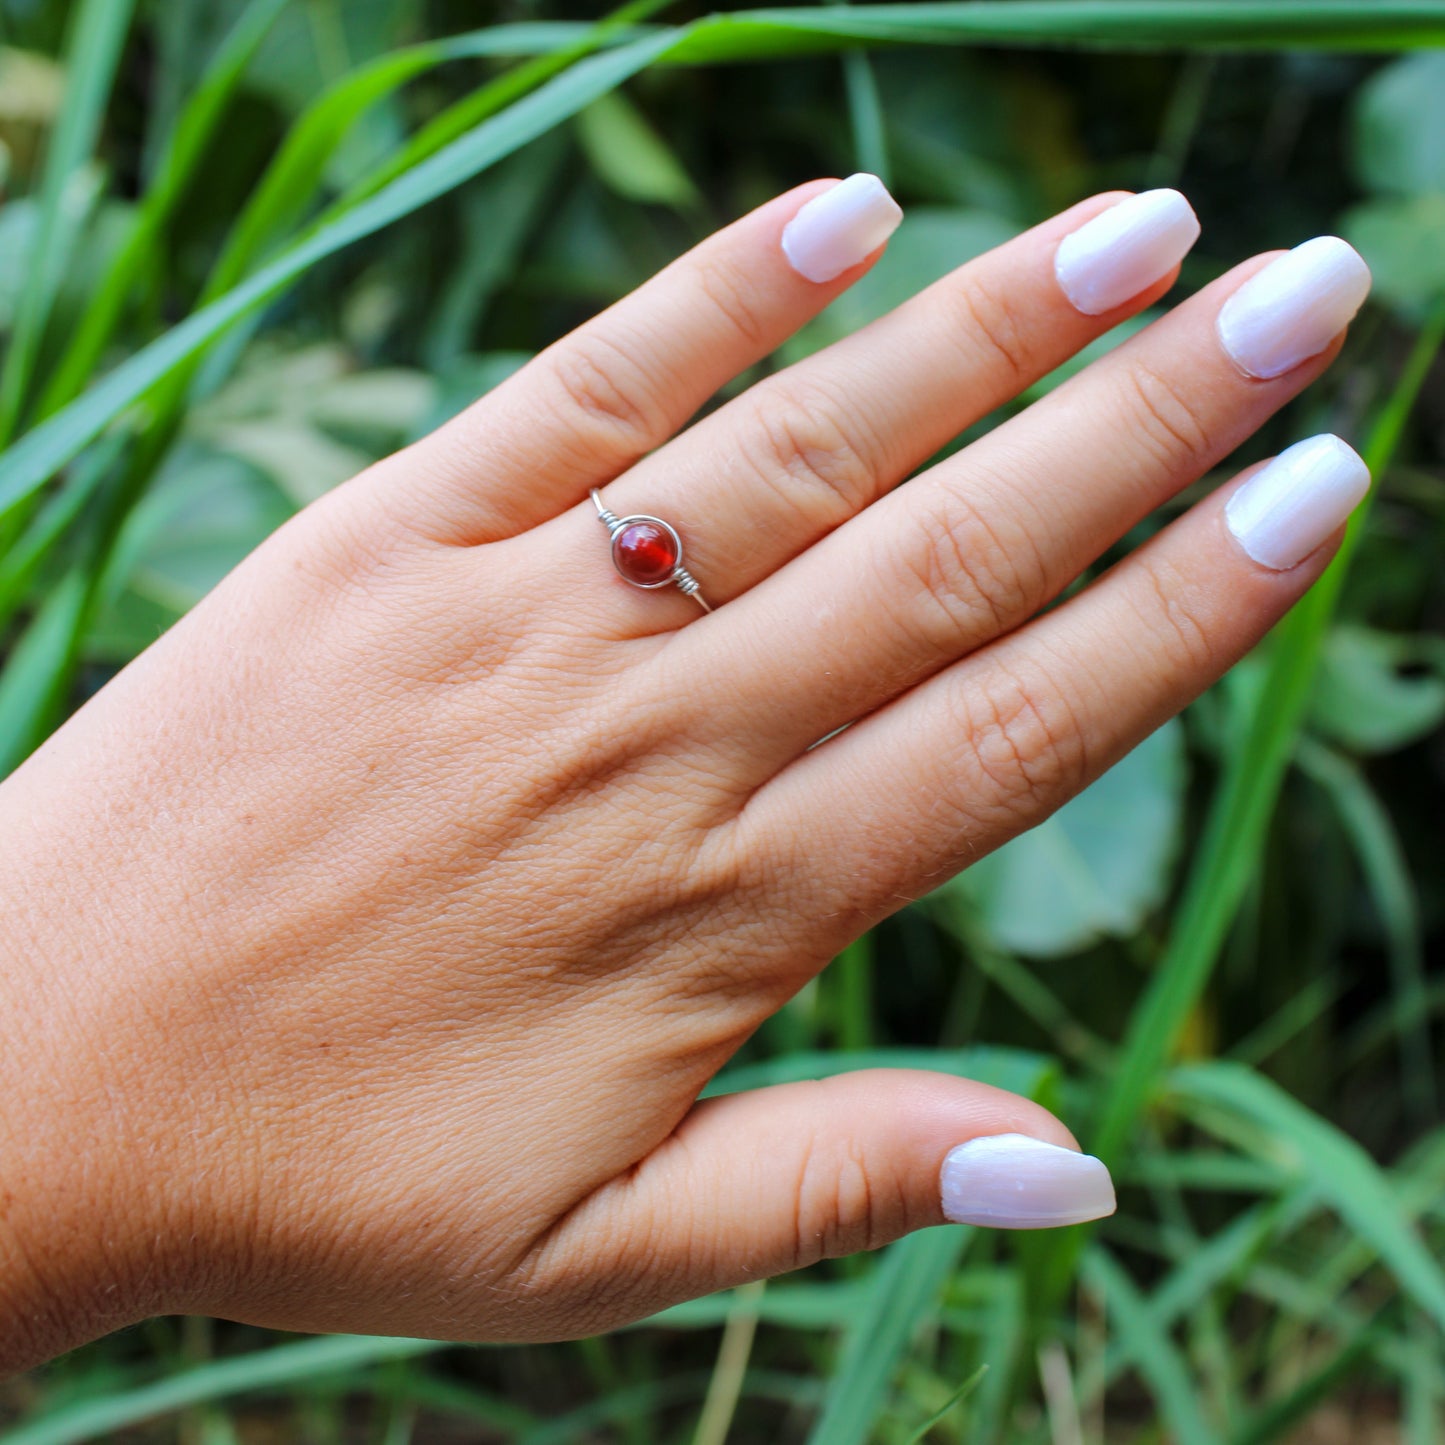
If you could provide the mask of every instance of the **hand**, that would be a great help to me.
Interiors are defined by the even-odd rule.
[[[862,332],[768,379],[680,433],[715,389],[772,350],[872,264],[898,213],[879,185],[807,185],[746,216],[552,348],[461,417],[306,509],[87,705],[0,789],[5,931],[0,1360],[13,1368],[156,1310],[208,1313],[289,1329],[536,1340],[595,1332],[689,1296],[877,1244],[949,1217],[1020,1226],[1092,1218],[1113,1208],[1107,1172],[1036,1104],[952,1076],[877,1071],[696,1103],[701,1088],[761,1022],[865,928],[1049,813],[1220,676],[1314,581],[1367,477],[1344,443],[1323,439],[1212,495],[1064,606],[1039,610],[1125,531],[1212,466],[1327,366],[1369,277],[1342,241],[1250,261],[959,454],[891,490],[953,437],[1168,288],[1198,227],[1175,193],[1096,197],[949,276]],[[711,616],[676,588],[634,589],[612,567],[590,488],[618,515],[646,511],[676,523]]]

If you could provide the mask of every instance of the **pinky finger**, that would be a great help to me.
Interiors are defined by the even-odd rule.
[[[926,682],[790,766],[759,794],[750,810],[766,841],[770,869],[812,879],[820,894],[801,903],[811,915],[835,909],[855,932],[1048,816],[1214,682],[1261,639],[1322,573],[1338,545],[1340,529],[1369,487],[1368,468],[1348,445],[1328,434],[1297,444],[1263,467],[1205,500],[1072,600]],[[827,859],[787,857],[826,838]]]

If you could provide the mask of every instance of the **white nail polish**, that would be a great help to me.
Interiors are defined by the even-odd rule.
[[[1097,1158],[1017,1133],[976,1138],[951,1150],[943,1162],[940,1181],[944,1214],[951,1222],[1015,1229],[1045,1228],[1086,1222],[1112,1214],[1117,1206],[1109,1169]]]
[[[793,268],[813,283],[829,281],[867,257],[890,237],[904,214],[877,176],[857,172],[806,203],[786,226],[781,237],[782,250]]]
[[[1224,508],[1228,527],[1251,559],[1272,570],[1287,570],[1306,558],[1341,526],[1370,489],[1370,474],[1364,462],[1351,447],[1334,435],[1324,434],[1292,445],[1235,491]]]
[[[1250,278],[1223,305],[1216,324],[1222,347],[1240,369],[1250,376],[1265,379],[1279,376],[1325,349],[1357,312],[1371,289],[1371,275],[1367,264],[1348,243],[1337,237],[1325,236],[1306,241]]]
[[[1156,189],[1129,197],[1096,216],[1061,241],[1056,251],[1055,270],[1059,285],[1076,309],[1091,316],[1115,309],[1170,272],[1189,251],[1200,234],[1200,223],[1186,198],[1174,189]]]

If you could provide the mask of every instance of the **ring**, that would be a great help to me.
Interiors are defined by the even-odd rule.
[[[639,513],[619,518],[604,505],[598,489],[592,487],[589,494],[597,509],[599,520],[610,530],[612,563],[624,580],[640,588],[653,589],[672,583],[701,606],[705,613],[713,609],[701,595],[698,582],[683,565],[681,540],[676,530],[660,518]]]

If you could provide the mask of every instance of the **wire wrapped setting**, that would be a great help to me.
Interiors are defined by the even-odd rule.
[[[589,494],[597,510],[599,519],[608,529],[612,544],[612,559],[617,572],[631,585],[650,590],[670,583],[697,602],[704,612],[712,612],[711,607],[700,593],[700,585],[683,564],[681,539],[675,528],[661,518],[644,514],[633,514],[620,518],[604,504],[598,489],[592,487]],[[618,540],[626,530],[644,525],[658,529],[670,539],[673,562],[667,574],[654,581],[645,581],[629,574],[619,556]]]

